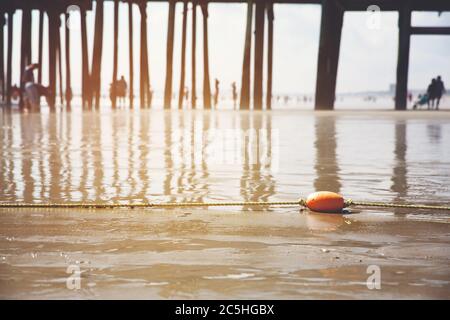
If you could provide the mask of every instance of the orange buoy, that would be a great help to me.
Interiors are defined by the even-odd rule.
[[[340,213],[344,207],[344,198],[339,194],[333,192],[325,191],[320,191],[311,194],[307,197],[306,202],[306,206],[311,210],[319,212],[334,213]]]

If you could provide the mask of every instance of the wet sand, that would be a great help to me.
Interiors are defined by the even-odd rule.
[[[255,209],[238,207],[229,209],[123,210],[78,210],[0,209],[0,299],[99,298],[174,299],[180,298],[197,299],[364,299],[369,298],[406,299],[450,298],[450,217],[449,213],[418,210],[370,210],[355,207],[349,214],[341,215],[312,213],[293,207]],[[157,201],[232,200],[293,200],[317,189],[335,190],[353,199],[402,202],[448,204],[450,197],[448,186],[450,158],[450,113],[344,112],[329,113],[289,112],[250,115],[227,112],[205,115],[194,113],[181,116],[160,112],[126,116],[121,111],[114,114],[2,115],[1,202],[20,201],[32,202],[123,201],[153,200]],[[198,115],[201,127],[226,129],[233,125],[234,118],[241,127],[274,128],[279,130],[279,143],[268,143],[272,162],[277,151],[279,167],[268,169],[270,163],[242,164],[231,166],[204,161],[196,162],[180,149],[196,145],[190,134],[175,128],[190,126]],[[69,290],[66,285],[68,266],[80,267],[81,285],[80,290]],[[367,289],[368,266],[379,266],[381,273],[381,289]]]
[[[70,298],[92,299],[107,298],[159,299],[163,298],[212,299],[306,299],[427,298],[449,298],[450,282],[450,246],[449,219],[426,221],[405,215],[396,216],[388,211],[368,211],[346,215],[317,214],[282,208],[269,212],[226,212],[214,210],[147,210],[83,211],[25,210],[3,211],[1,215],[1,232],[0,297],[25,299]],[[66,286],[67,275],[66,270],[69,265],[79,265],[81,273],[81,290],[69,290]],[[368,290],[366,283],[368,265],[378,265],[381,271],[381,289]]]

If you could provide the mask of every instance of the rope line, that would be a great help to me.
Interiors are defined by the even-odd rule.
[[[421,204],[400,204],[381,202],[376,202],[354,201],[350,199],[348,199],[350,200],[346,200],[345,205],[348,206],[353,206],[374,207],[399,208],[425,209],[436,210],[450,210],[450,206],[425,205]]]
[[[282,201],[260,202],[256,201],[232,202],[190,202],[156,203],[0,203],[0,208],[83,208],[90,209],[125,208],[165,208],[188,207],[198,207],[221,206],[295,206],[304,205],[304,200],[302,199],[298,201]]]
[[[185,207],[238,206],[302,206],[306,207],[306,202],[303,198],[296,201],[254,201],[232,202],[183,202],[161,203],[151,203],[147,202],[141,203],[88,203],[84,202],[76,203],[0,203],[0,208],[67,208],[90,209],[130,208],[180,208]],[[446,210],[450,211],[450,206],[425,205],[421,204],[401,204],[382,202],[376,202],[354,201],[350,199],[345,201],[345,207],[355,206],[370,207],[399,208],[421,209],[438,210]]]

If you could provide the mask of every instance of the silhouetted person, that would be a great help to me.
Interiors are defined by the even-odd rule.
[[[24,105],[29,107],[36,108],[40,106],[40,97],[45,96],[49,105],[50,105],[49,96],[50,90],[46,87],[45,87],[38,83],[35,83],[34,70],[38,69],[40,64],[31,64],[26,67],[23,73],[21,81],[21,88],[24,88],[19,91],[23,94],[24,102],[23,100]]]
[[[37,64],[29,64],[25,69],[23,73],[22,79],[22,83],[27,83],[32,82],[30,83],[35,83],[34,73],[33,72],[34,70],[39,68],[39,65]]]
[[[119,99],[119,104],[121,104],[121,101],[123,106],[125,103],[125,99],[127,91],[127,83],[125,80],[124,76],[122,75],[120,79],[116,83],[116,94]]]
[[[284,101],[285,105],[289,105],[288,104],[290,100],[290,97],[287,95],[284,96]]]
[[[215,81],[215,85],[214,102],[214,106],[216,107],[218,103],[219,93],[219,83],[220,83],[218,79],[216,77]]]
[[[154,91],[152,89],[150,85],[149,87],[149,93],[148,100],[149,108],[151,108],[152,104],[152,100]]]
[[[436,98],[436,79],[432,79],[427,89],[428,101],[428,109],[433,108],[434,106],[434,101]]]
[[[411,103],[413,99],[413,96],[411,92],[409,92],[408,95],[408,99],[409,103]]]
[[[234,109],[236,108],[238,95],[237,92],[236,82],[233,82],[231,86],[232,88],[232,97],[233,101]]]
[[[438,76],[436,80],[436,110],[440,109],[439,108],[439,106],[440,100],[445,92],[445,89],[443,81],[441,80],[441,76]]]
[[[186,104],[188,104],[189,98],[189,88],[187,87],[185,87],[184,92],[184,99],[186,100]]]

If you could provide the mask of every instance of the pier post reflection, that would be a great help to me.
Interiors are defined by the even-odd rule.
[[[408,171],[407,168],[406,154],[407,152],[407,125],[405,121],[402,121],[395,124],[395,145],[394,149],[395,161],[393,168],[393,173],[391,179],[392,183],[391,187],[391,191],[395,193],[395,202],[402,202],[406,200],[408,187],[407,176]]]
[[[240,129],[243,134],[242,147],[242,173],[240,181],[240,192],[243,201],[269,201],[271,197],[275,194],[276,187],[274,178],[272,174],[272,162],[278,154],[273,154],[272,149],[272,121],[271,117],[260,113],[255,114],[249,113],[241,116],[241,125]],[[244,206],[244,210],[250,210],[255,208],[248,206]]]
[[[314,187],[316,191],[325,190],[335,192],[340,192],[341,184],[339,174],[339,168],[336,151],[337,147],[337,141],[335,124],[336,118],[330,116],[318,115],[315,119],[315,143],[314,145],[316,153],[316,162],[315,164],[316,178],[314,182]]]

